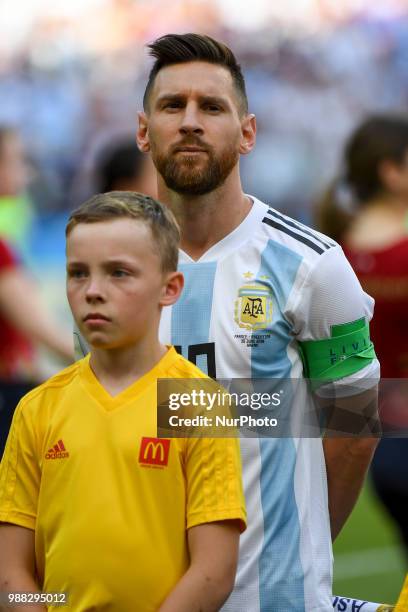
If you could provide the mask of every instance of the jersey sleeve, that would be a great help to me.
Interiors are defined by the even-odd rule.
[[[337,394],[346,395],[357,393],[376,384],[379,377],[379,367],[369,335],[369,323],[373,316],[374,300],[364,292],[355,274],[340,247],[336,246],[323,254],[317,261],[305,279],[303,286],[299,288],[292,309],[294,334],[298,342],[304,363],[306,376],[315,376],[330,384],[330,389]],[[320,386],[321,392],[327,395],[328,388],[324,384]],[[357,380],[361,382],[357,385],[350,385]]]
[[[242,483],[239,440],[231,438],[191,438],[186,440],[186,454],[185,463],[187,486],[187,529],[199,524],[228,520],[236,520],[242,533],[246,527],[246,514]]]
[[[14,415],[5,450],[0,466],[0,521],[14,524],[35,530],[38,498],[41,476],[35,440],[34,427],[23,400],[17,407]]]

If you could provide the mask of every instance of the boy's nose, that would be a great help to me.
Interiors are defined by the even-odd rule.
[[[104,296],[104,292],[102,284],[100,280],[95,279],[91,279],[86,290],[86,297],[87,301],[91,303],[97,301],[104,301],[105,297]]]

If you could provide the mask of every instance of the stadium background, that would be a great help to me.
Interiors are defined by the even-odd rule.
[[[144,44],[166,32],[198,31],[211,34],[231,44],[245,70],[251,109],[258,117],[259,136],[256,151],[242,162],[244,189],[304,222],[312,223],[313,205],[318,195],[341,166],[341,148],[349,132],[361,118],[375,111],[407,111],[408,98],[408,0],[293,0],[287,3],[264,0],[70,0],[26,0],[19,2],[0,0],[0,124],[17,126],[23,137],[32,170],[30,194],[35,216],[23,243],[24,256],[41,286],[46,300],[63,323],[71,323],[64,295],[64,226],[68,212],[88,192],[95,153],[118,134],[134,132],[148,67]],[[372,495],[368,484],[355,511],[335,545],[335,594],[392,603],[396,601],[406,569],[395,532]],[[47,355],[40,355],[46,375],[57,368]]]

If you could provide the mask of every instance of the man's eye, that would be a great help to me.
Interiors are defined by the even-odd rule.
[[[169,102],[164,105],[164,108],[168,110],[176,110],[182,107],[180,102],[173,101],[175,102]]]
[[[121,278],[122,277],[128,276],[128,272],[124,270],[120,269],[115,269],[114,271],[113,269],[112,275],[115,277]]]
[[[221,109],[218,105],[214,104],[208,104],[205,108],[205,110],[207,110],[211,112],[220,112],[221,110]]]

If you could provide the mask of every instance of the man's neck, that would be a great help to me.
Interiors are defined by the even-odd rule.
[[[155,341],[142,341],[128,347],[115,349],[91,348],[90,365],[95,375],[103,387],[107,390],[110,395],[115,396],[127,388],[155,367],[162,357],[166,354],[167,348],[156,339]]]
[[[251,200],[243,193],[238,173],[233,172],[219,188],[207,194],[198,196],[185,195],[177,193],[168,189],[161,178],[159,178],[158,189],[159,199],[170,207],[176,218],[181,228],[181,247],[192,259],[197,260],[215,244],[221,240],[239,226],[248,214],[252,205]]]

